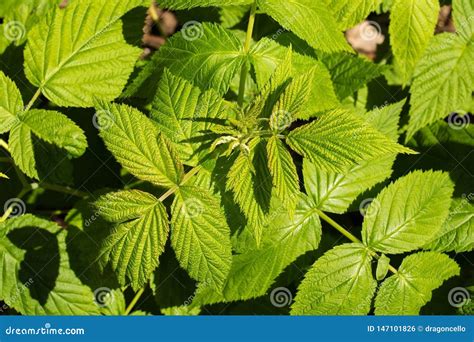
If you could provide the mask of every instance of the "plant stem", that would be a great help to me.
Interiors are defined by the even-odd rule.
[[[253,2],[251,10],[247,30],[246,39],[244,44],[244,48],[243,52],[247,55],[250,50],[250,46],[253,34],[254,27],[257,8],[256,0]],[[241,107],[244,102],[246,84],[249,71],[248,64],[246,60],[242,66],[241,73],[239,90],[238,99],[238,103]]]
[[[361,241],[355,236],[344,228],[331,218],[319,209],[315,209],[315,211],[321,219],[322,219],[328,223],[334,228],[337,230],[347,238],[353,242],[356,243],[362,244],[362,241]],[[367,249],[371,255],[377,259],[381,258],[380,257],[377,253],[369,248],[367,248]],[[398,272],[397,269],[390,265],[388,267],[390,271],[394,274]]]
[[[183,185],[186,183],[195,175],[202,169],[202,166],[196,166],[187,173],[183,178],[180,184],[175,186],[171,188],[159,198],[159,201],[163,202],[165,200],[179,189],[179,186]]]
[[[6,151],[10,152],[9,147],[7,143],[7,142],[2,139],[0,139],[0,147],[4,148]]]
[[[28,112],[26,111],[30,110],[34,103],[38,98],[41,94],[41,88],[38,88],[36,92],[33,96],[29,103],[27,105],[24,110],[24,112]]]
[[[129,315],[132,310],[144,292],[144,287],[137,292],[135,296],[127,307],[125,311],[125,315]]]
[[[76,197],[85,198],[89,197],[89,194],[85,192],[65,186],[55,185],[57,184],[52,184],[44,182],[41,182],[38,186],[44,189],[71,195]]]

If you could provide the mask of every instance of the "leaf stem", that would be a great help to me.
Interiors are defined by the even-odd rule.
[[[6,151],[10,152],[9,147],[7,142],[2,139],[0,139],[0,147],[4,148]]]
[[[41,94],[41,88],[38,88],[37,90],[30,101],[25,108],[24,111],[25,112],[29,111],[35,102]]]
[[[125,311],[125,315],[129,315],[132,310],[137,303],[140,298],[144,292],[144,287],[137,292],[135,296],[127,307]]]
[[[89,194],[85,192],[65,186],[62,186],[45,182],[42,182],[38,184],[38,186],[44,189],[71,195],[76,197],[85,198],[89,197]]]
[[[181,186],[188,182],[188,181],[202,169],[202,166],[197,166],[192,169],[185,175],[184,176],[179,185],[175,185],[175,186],[171,188],[159,198],[159,201],[163,202],[165,200],[170,196],[176,192],[179,188]]]
[[[329,224],[334,228],[351,241],[355,243],[363,244],[361,240],[360,240],[355,236],[344,228],[339,224],[319,209],[315,209],[315,211],[321,219],[322,219]],[[369,248],[367,248],[370,254],[378,260],[380,257],[376,252]],[[391,272],[395,274],[398,272],[397,269],[390,265],[388,267]]]
[[[255,22],[257,7],[256,1],[254,1],[251,10],[248,23],[247,30],[246,39],[244,45],[243,52],[247,55],[250,50],[250,46],[253,34]],[[238,103],[241,107],[244,102],[246,83],[249,70],[248,63],[247,59],[242,66],[241,73],[239,90],[238,99]]]

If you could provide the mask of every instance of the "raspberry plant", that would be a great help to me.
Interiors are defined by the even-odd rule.
[[[434,33],[441,4],[436,0],[192,0],[159,0],[158,6],[175,11],[183,27],[150,57],[143,60],[139,37],[148,6],[153,15],[156,8],[147,1],[73,0],[61,8],[55,0],[20,0],[0,3],[3,35],[0,39],[0,71],[1,197],[5,204],[0,226],[0,297],[4,302],[2,311],[27,315],[226,314],[253,313],[309,315],[398,315],[453,312],[460,302],[453,302],[451,290],[472,286],[472,269],[468,253],[474,248],[472,152],[474,132],[470,124],[474,83],[474,10],[471,0],[452,0],[455,32]],[[355,53],[343,33],[370,17],[369,25],[358,26],[363,41],[386,35],[391,40],[379,47],[376,62]],[[384,33],[374,18],[391,19]]]

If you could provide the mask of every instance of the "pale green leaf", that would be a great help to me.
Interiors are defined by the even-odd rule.
[[[275,193],[288,208],[294,208],[299,198],[299,179],[295,164],[290,153],[279,138],[274,136],[269,139],[267,144],[268,164],[270,172],[272,176],[272,181],[275,188]]]
[[[386,279],[382,284],[378,292],[375,302],[375,315],[417,315],[422,307],[431,299],[431,292],[440,286],[446,280],[456,275],[459,275],[459,266],[451,259],[446,255],[435,252],[420,252],[422,253],[413,254],[405,258],[399,268],[397,273]]]
[[[39,179],[35,158],[35,153],[32,134],[30,129],[25,125],[20,124],[16,124],[11,130],[9,136],[9,147],[11,155],[17,166],[28,176],[35,179]]]
[[[17,113],[23,110],[23,101],[20,92],[17,87],[15,83],[2,72],[0,72],[0,134],[7,132],[14,126],[17,121]]]
[[[197,7],[207,7],[216,6],[221,7],[225,6],[242,5],[251,4],[254,0],[191,0],[193,1],[185,0],[162,0],[158,3],[161,7],[175,10],[189,9]]]
[[[65,150],[73,157],[80,157],[85,151],[87,147],[87,141],[84,132],[71,120],[61,113],[54,111],[33,109],[19,116],[19,120],[21,124],[26,126],[38,137],[44,141],[55,145]]]
[[[415,78],[410,90],[412,96],[411,101],[410,119],[407,134],[407,141],[420,129],[456,111],[465,110],[469,107],[474,87],[474,64],[470,61],[474,60],[474,45],[473,40],[466,41],[461,37],[448,33],[444,33],[435,36],[417,66],[415,72]]]
[[[317,213],[313,210],[311,202],[305,196],[301,195],[295,214],[291,215],[281,203],[275,201],[265,226],[261,247],[256,249],[250,249],[233,257],[232,267],[225,286],[223,296],[205,287],[199,289],[192,305],[200,305],[250,299],[265,295],[280,273],[299,257],[308,251],[314,250],[318,247],[321,236],[321,224]]]
[[[287,136],[287,141],[291,148],[311,161],[323,170],[340,172],[363,161],[385,156],[399,152],[402,153],[411,153],[411,150],[404,147],[391,140],[355,114],[348,110],[342,109],[338,109],[324,115],[312,122],[294,130]]]
[[[258,7],[278,22],[285,28],[293,32],[302,39],[306,41],[314,48],[329,52],[342,51],[352,51],[326,3],[322,1],[306,0],[257,0]]]
[[[472,199],[472,193],[466,197],[459,199],[454,199],[452,202],[449,214],[446,220],[443,224],[440,231],[435,235],[431,242],[424,247],[427,249],[443,252],[455,251],[456,253],[469,252],[474,249],[474,205],[470,202]]]
[[[427,0],[423,1],[415,0],[395,0],[392,7],[390,17],[390,40],[394,56],[395,66],[404,85],[408,83],[415,69],[416,64],[422,56],[431,38],[433,37],[438,18],[440,8],[438,0]]]
[[[107,147],[121,164],[124,168],[137,177],[155,184],[170,187],[180,183],[183,173],[183,166],[175,154],[171,145],[168,141],[159,131],[152,121],[139,111],[126,105],[112,104],[101,104],[96,115],[98,116],[98,125],[100,128],[100,135],[104,140]]]
[[[106,194],[99,198],[95,204],[99,212],[105,220],[114,223],[114,227],[102,244],[101,249],[101,260],[102,265],[110,264],[115,271],[121,285],[126,285],[130,283],[135,290],[139,290],[150,278],[153,271],[158,265],[158,258],[164,250],[169,231],[169,224],[168,215],[164,206],[159,200],[152,195],[138,190],[132,190]]]
[[[60,106],[92,107],[96,99],[111,101],[120,95],[133,69],[134,65],[140,54],[140,49],[127,45],[123,36],[120,18],[131,9],[141,4],[140,0],[128,0],[111,3],[105,0],[72,1],[63,11],[58,6],[54,9],[30,32],[25,50],[25,73],[30,82],[41,89],[42,93],[49,99]],[[82,71],[86,65],[87,72]]]
[[[177,33],[167,41],[167,42],[158,52],[153,59],[152,68],[156,68],[157,66],[169,68],[171,73],[190,81],[195,85],[204,90],[212,88],[216,90],[221,94],[225,94],[228,90],[231,82],[234,77],[241,68],[246,59],[242,51],[242,44],[233,32],[211,23],[196,23],[194,26],[188,27]]]
[[[473,20],[474,12],[474,3],[470,0],[453,0],[453,5],[454,9],[453,13],[455,25],[457,32],[467,40],[472,40],[474,35],[474,18]]]
[[[292,309],[291,314],[296,315],[365,315],[370,311],[371,301],[376,289],[377,283],[373,277],[371,265],[372,257],[368,249],[360,244],[344,244],[331,249],[318,259],[308,272],[299,287]]]
[[[362,230],[362,236],[365,244],[377,251],[391,254],[402,253],[414,250],[423,246],[430,241],[437,234],[448,215],[454,186],[447,173],[430,171],[414,171],[391,184],[380,192],[367,209]]]
[[[351,28],[355,26],[359,23],[366,19],[369,14],[377,9],[381,4],[382,0],[325,0],[329,8],[335,17],[339,27],[343,30]]]
[[[28,214],[10,219],[0,225],[0,297],[8,305],[24,315],[95,315],[99,314],[98,306],[94,303],[94,294],[90,288],[82,284],[72,269],[66,243],[67,231],[54,223]]]
[[[170,140],[184,163],[196,165],[203,156],[202,144],[206,138],[205,133],[209,132],[213,126],[216,119],[221,119],[226,118],[228,114],[227,110],[229,105],[212,90],[202,93],[199,89],[183,79],[173,75],[166,69],[160,81],[157,94],[152,105],[151,117],[158,125],[161,131]]]
[[[227,224],[225,214],[220,205],[219,199],[202,187],[182,186],[176,193],[172,208],[172,229],[171,242],[177,258],[183,268],[187,270],[191,277],[199,281],[203,284],[218,291],[222,290],[223,285],[231,267],[232,251],[230,236],[230,230]]]
[[[4,178],[8,179],[9,177],[5,174],[0,172],[0,178]]]

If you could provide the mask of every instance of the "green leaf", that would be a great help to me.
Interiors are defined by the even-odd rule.
[[[311,268],[300,285],[291,311],[291,315],[365,315],[370,311],[371,301],[376,289],[377,283],[373,277],[371,266],[372,257],[368,249],[364,245],[351,243],[337,246],[324,254]]]
[[[193,305],[200,305],[241,300],[246,300],[263,296],[273,284],[278,275],[300,256],[309,251],[317,249],[321,238],[321,224],[318,216],[306,196],[301,195],[294,216],[278,201],[272,202],[272,209],[265,226],[261,247],[254,249],[250,249],[233,257],[232,267],[225,286],[223,295],[217,293],[206,287],[198,289]]]
[[[355,26],[359,23],[366,19],[369,14],[377,9],[381,4],[382,0],[325,0],[329,9],[330,9],[334,16],[337,22],[340,29],[345,30],[351,28]]]
[[[324,63],[330,72],[335,91],[340,100],[342,100],[361,88],[373,79],[379,77],[382,73],[384,67],[380,65],[356,56],[346,53],[336,53],[332,54],[320,53],[321,62]]]
[[[308,42],[314,48],[329,52],[342,51],[352,51],[345,39],[343,34],[338,27],[337,23],[327,5],[321,1],[316,2],[312,0],[257,0],[258,7],[264,12],[269,15],[278,22],[285,28],[293,32],[302,39]]]
[[[42,92],[48,99],[61,106],[92,107],[96,100],[112,101],[119,96],[127,81],[140,54],[140,49],[127,45],[123,36],[121,18],[125,13],[142,3],[138,0],[129,0],[117,2],[111,5],[107,0],[86,0],[81,2],[75,1],[62,10],[57,6],[30,32],[25,50],[25,72],[28,79],[32,84],[40,88]],[[83,67],[87,65],[87,72],[83,72]],[[83,18],[79,22],[76,18]]]
[[[446,255],[435,252],[420,252],[422,253],[413,254],[405,258],[399,268],[398,273],[386,279],[382,284],[378,292],[375,302],[375,315],[417,315],[422,307],[431,299],[431,292],[440,286],[446,280],[456,275],[459,275],[459,266],[451,259]]]
[[[473,251],[474,247],[474,205],[470,202],[472,199],[472,193],[466,197],[459,199],[454,199],[451,204],[450,212],[446,220],[443,224],[440,231],[435,235],[431,242],[426,245],[424,249],[428,249],[441,252],[447,252],[454,251],[457,253]]]
[[[151,113],[151,117],[158,125],[161,131],[172,142],[182,161],[195,166],[204,155],[202,147],[203,142],[198,140],[206,140],[205,132],[209,132],[214,125],[214,120],[219,118],[223,120],[227,116],[228,105],[216,92],[212,90],[202,93],[199,88],[195,87],[187,81],[173,75],[166,69],[160,81],[158,91],[153,103]]]
[[[390,259],[384,254],[383,253],[377,261],[376,275],[376,279],[379,281],[383,280],[386,276],[388,272],[390,264]]]
[[[87,141],[84,132],[75,123],[60,112],[34,109],[18,116],[22,125],[26,125],[35,135],[44,141],[55,145],[65,150],[73,157],[80,157],[85,151],[87,147]]]
[[[410,80],[416,65],[426,49],[431,38],[433,37],[438,18],[440,8],[438,0],[429,0],[425,1],[413,0],[395,0],[391,10],[389,31],[392,48],[395,59],[395,67],[401,78],[403,85],[406,85]]]
[[[176,10],[189,9],[197,7],[207,7],[216,6],[221,7],[225,6],[242,5],[251,4],[254,0],[195,0],[191,1],[187,0],[161,0],[159,4],[162,8],[164,8]]]
[[[3,173],[0,172],[0,178],[4,178],[9,179],[9,177]]]
[[[415,79],[410,90],[412,97],[411,102],[410,119],[407,132],[406,142],[420,129],[454,112],[467,109],[469,106],[474,88],[474,67],[471,62],[474,58],[474,44],[472,40],[466,41],[461,37],[447,33],[434,36],[421,61],[417,65],[415,72]]]
[[[242,44],[232,31],[223,28],[217,25],[209,23],[197,23],[192,26],[186,28],[169,39],[165,45],[161,47],[157,54],[153,59],[152,68],[161,67],[166,67],[173,74],[191,81],[195,85],[204,90],[210,89],[214,89],[223,95],[227,92],[234,77],[241,68],[246,59],[242,51]]]
[[[154,124],[143,114],[138,110],[126,105],[112,104],[101,104],[98,108],[98,125],[100,128],[100,134],[104,141],[107,147],[125,169],[140,179],[151,182],[157,185],[168,187],[172,187],[180,183],[183,175],[183,167],[169,143]]]
[[[292,76],[300,76],[306,74],[307,70],[311,70],[315,73],[310,84],[306,84],[311,94],[305,107],[305,111],[306,115],[300,114],[301,119],[307,117],[312,114],[329,110],[338,106],[339,102],[334,91],[330,75],[323,63],[313,58],[293,52],[292,55]],[[285,57],[287,56],[289,49],[268,38],[263,38],[251,48],[249,57],[254,68],[257,84],[260,89],[264,87],[278,66],[285,62]]]
[[[130,190],[111,193],[100,197],[95,204],[101,216],[106,220],[115,224],[112,230],[102,244],[101,249],[101,262],[103,266],[109,263],[116,272],[119,281],[122,286],[130,283],[134,290],[140,289],[150,278],[154,270],[158,265],[158,259],[164,250],[169,231],[169,221],[165,206],[156,198],[152,195],[138,190]]]
[[[402,253],[414,250],[423,246],[437,234],[448,215],[452,195],[454,186],[447,173],[430,171],[415,171],[397,180],[382,190],[368,208],[363,224],[362,233],[363,240],[366,245],[377,251],[390,254]]]
[[[291,155],[287,149],[278,137],[274,136],[269,139],[267,144],[268,164],[270,172],[272,176],[273,184],[275,188],[275,193],[284,204],[289,208],[294,208],[299,198],[299,179],[297,171]]]
[[[203,187],[183,186],[177,192],[172,208],[172,229],[171,242],[177,258],[181,266],[188,271],[191,277],[201,282],[203,286],[207,286],[217,291],[221,290],[231,267],[232,249],[230,238],[230,230],[227,224],[225,215],[218,199]]]
[[[318,119],[312,122],[294,130],[288,135],[287,141],[293,150],[307,158],[323,170],[340,172],[347,168],[358,164],[362,161],[376,158],[399,152],[404,153],[411,153],[412,151],[404,147],[389,139],[359,117],[348,110],[342,109],[338,109],[322,116]]]
[[[0,72],[0,134],[7,132],[14,126],[17,121],[17,113],[23,110],[23,101],[20,92],[17,87],[15,83],[2,72]]]
[[[474,5],[472,1],[468,0],[453,0],[453,5],[454,9],[453,13],[455,25],[457,33],[467,40],[471,40],[474,35],[474,22],[473,18],[474,12]]]
[[[67,231],[52,222],[28,214],[10,219],[0,225],[0,297],[8,305],[24,315],[95,315],[99,313],[98,307],[94,302],[94,295],[90,288],[82,284],[72,269],[66,243]]]
[[[9,136],[9,147],[11,155],[16,165],[28,176],[35,179],[39,179],[35,158],[35,154],[32,135],[31,131],[26,125],[16,124],[11,130]]]
[[[385,105],[381,107],[377,107],[367,113],[363,116],[366,121],[376,128],[385,135],[394,141],[397,141],[399,137],[399,132],[398,134],[400,117],[403,108],[407,100],[403,100],[389,105]]]
[[[258,245],[261,241],[265,217],[269,212],[272,193],[272,178],[267,166],[268,162],[266,155],[266,148],[263,141],[255,138],[250,144],[250,156],[240,152],[229,171],[227,176],[226,189],[233,192],[235,201],[240,207],[250,223],[249,227],[252,231],[253,236]]]

